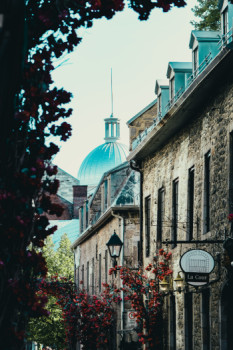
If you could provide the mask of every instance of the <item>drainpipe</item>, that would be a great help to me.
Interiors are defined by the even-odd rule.
[[[125,220],[123,216],[117,215],[112,212],[112,216],[113,216],[121,220],[121,239],[123,243],[122,249],[121,260],[121,266],[124,266],[124,245],[125,227]],[[124,303],[124,293],[125,292],[121,291],[121,297],[122,301],[121,306],[121,330],[124,330],[124,314],[125,310]],[[121,287],[123,287],[122,280],[121,281]],[[122,335],[122,340],[124,337],[124,332]]]
[[[142,266],[143,264],[143,173],[141,169],[137,164],[135,161],[131,160],[130,163],[130,167],[134,170],[140,173],[140,191],[139,210],[140,230],[139,253],[139,262],[138,260],[139,266]]]

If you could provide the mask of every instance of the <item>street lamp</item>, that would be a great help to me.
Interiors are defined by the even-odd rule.
[[[113,262],[113,266],[114,268],[117,264],[117,258],[119,258],[123,244],[123,243],[119,237],[114,230],[114,232],[107,243],[106,244],[108,248],[111,259],[112,258]]]
[[[160,291],[163,292],[167,293],[168,292],[172,293],[175,292],[181,293],[182,289],[183,291],[184,283],[184,279],[181,277],[180,272],[178,272],[177,277],[174,279],[173,280],[171,276],[168,276],[169,281],[168,282],[165,276],[162,281],[159,283]],[[173,281],[175,282],[177,289],[174,290],[173,287]]]
[[[180,276],[180,272],[178,272],[177,276],[174,280],[175,284],[176,283],[177,290],[180,294],[184,285],[184,279]]]
[[[163,292],[168,292],[169,290],[169,284],[164,276],[163,279],[159,284],[160,290]]]

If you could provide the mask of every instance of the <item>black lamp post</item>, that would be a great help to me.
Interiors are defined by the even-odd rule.
[[[112,236],[111,236],[109,240],[106,244],[108,248],[111,259],[112,257],[113,262],[113,266],[114,268],[117,264],[117,258],[119,258],[123,244],[123,243],[119,237],[114,230],[114,232]],[[115,277],[116,275],[116,270],[115,272]]]

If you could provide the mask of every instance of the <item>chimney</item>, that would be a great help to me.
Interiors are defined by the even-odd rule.
[[[85,185],[77,185],[73,186],[73,217],[74,219],[78,219],[79,217],[79,210],[78,210],[80,206],[82,206],[84,202],[87,198],[87,186]]]

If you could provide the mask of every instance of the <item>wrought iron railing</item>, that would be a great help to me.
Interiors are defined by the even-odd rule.
[[[233,41],[233,28],[232,28],[224,35],[222,35],[222,36],[219,42],[218,43],[219,52],[220,51],[228,44]]]
[[[166,112],[172,107],[172,106],[179,98],[183,93],[184,91],[184,87],[181,87],[177,92],[172,99],[171,98],[165,108]]]

